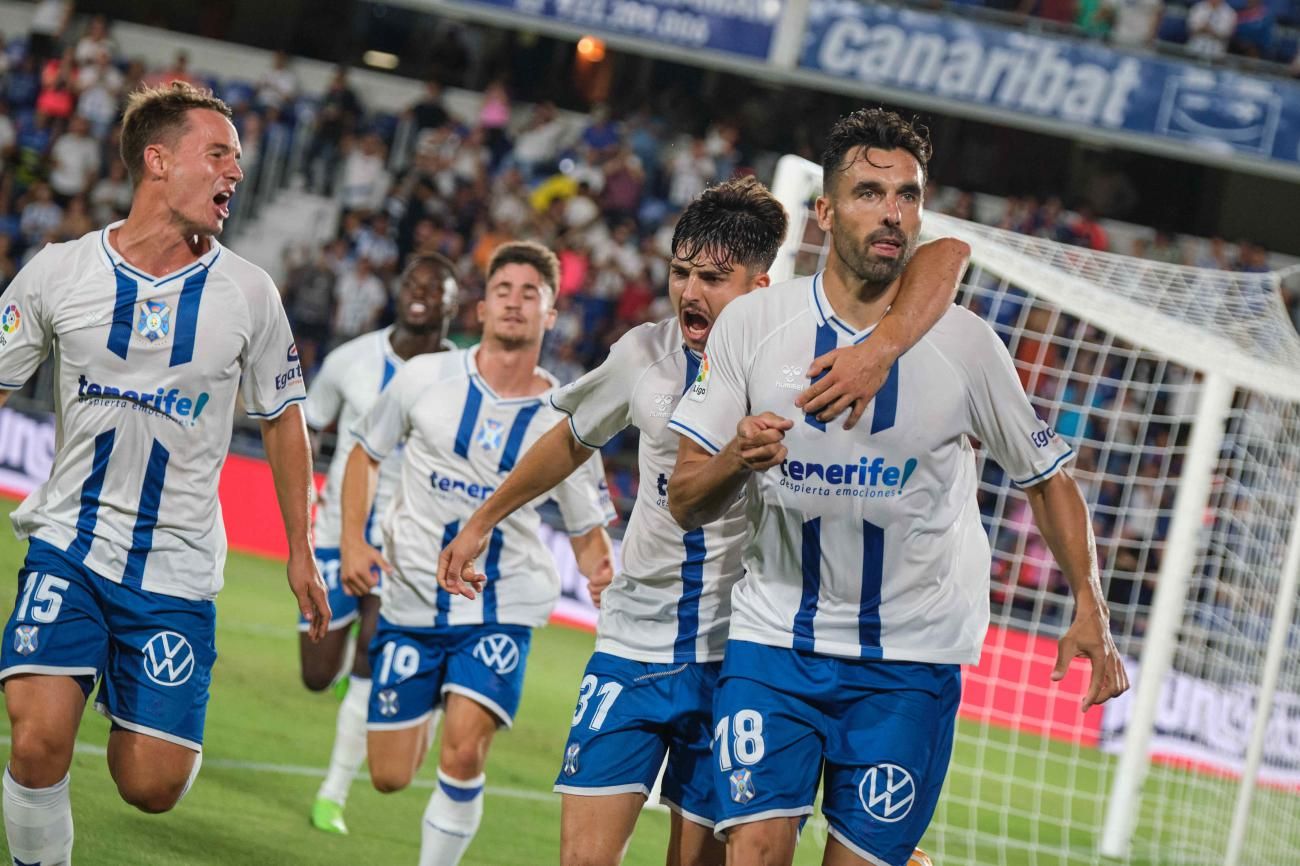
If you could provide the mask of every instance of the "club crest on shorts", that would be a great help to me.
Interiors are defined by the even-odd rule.
[[[173,631],[161,631],[154,635],[146,644],[142,651],[145,671],[150,680],[159,685],[170,687],[182,685],[189,680],[195,670],[195,660],[192,648],[185,636]]]
[[[39,626],[33,625],[21,625],[16,627],[14,639],[14,650],[21,655],[29,655],[37,650]]]
[[[578,772],[579,766],[579,762],[580,744],[575,742],[567,745],[564,756],[563,769],[563,774],[567,776],[573,776]]]
[[[393,689],[386,689],[377,693],[377,698],[379,702],[379,710],[381,716],[388,717],[395,716],[399,710],[399,705],[397,692]]]
[[[170,329],[170,309],[164,302],[147,300],[140,303],[138,308],[139,314],[136,327],[137,332],[151,343],[168,336]]]
[[[753,783],[752,772],[745,767],[732,772],[729,778],[730,784],[730,796],[733,801],[740,804],[745,804],[751,801],[757,794]]]
[[[899,822],[908,815],[916,798],[916,785],[910,772],[897,764],[881,763],[868,768],[859,784],[859,796],[864,809],[872,818],[887,823]]]
[[[484,420],[478,436],[478,443],[483,449],[491,451],[502,448],[505,426],[502,422],[489,418]]]
[[[499,675],[509,674],[518,666],[520,655],[518,645],[512,637],[503,633],[497,633],[481,637],[471,655]]]

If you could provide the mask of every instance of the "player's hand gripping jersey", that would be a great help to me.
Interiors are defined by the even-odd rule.
[[[272,418],[304,396],[300,364],[277,290],[266,273],[211,240],[211,250],[198,261],[174,273],[154,278],[131,267],[108,244],[108,233],[116,224],[71,242],[46,246],[18,275],[0,299],[0,384],[20,388],[52,349],[56,352],[58,436],[51,476],[11,516],[19,538],[34,536],[65,551],[108,580],[187,599],[211,599],[220,590],[227,546],[217,494],[219,471],[226,457],[237,392],[251,417]]]
[[[596,651],[644,662],[670,663],[719,661],[723,657],[731,606],[731,590],[740,572],[741,540],[747,528],[743,505],[738,502],[719,520],[685,534],[667,510],[667,484],[676,460],[679,437],[666,426],[679,400],[700,374],[701,358],[684,346],[676,318],[632,329],[614,344],[605,363],[550,396],[552,405],[568,414],[575,437],[591,447],[600,447],[630,424],[640,431],[638,465],[641,481],[622,548],[622,570],[602,596]]]
[[[715,453],[727,444],[743,417],[769,411],[796,422],[783,438],[789,454],[781,465],[750,477],[747,494],[753,531],[743,559],[746,575],[736,589],[730,638],[841,656],[941,663],[977,663],[988,620],[989,547],[976,499],[977,477],[971,439],[978,439],[1017,484],[1037,482],[1060,468],[1073,453],[1030,406],[1005,347],[987,324],[963,308],[953,307],[917,345],[900,358],[860,424],[851,431],[807,417],[792,404],[805,382],[803,371],[816,356],[868,338],[833,316],[818,275],[770,287],[732,301],[714,326],[700,380],[680,402],[670,426]]]
[[[381,461],[403,442],[403,459],[392,503],[382,522],[385,554],[396,570],[384,584],[383,618],[394,625],[415,627],[499,623],[539,626],[545,623],[557,599],[561,585],[551,555],[539,536],[541,500],[517,511],[495,529],[479,566],[489,581],[476,600],[448,594],[436,585],[438,553],[454,538],[460,526],[495,489],[525,451],[563,416],[547,404],[547,395],[503,400],[495,395],[476,370],[476,349],[414,357],[397,373],[369,413],[353,428],[359,442],[372,457]],[[552,491],[568,532],[575,536],[614,519],[598,456]]]

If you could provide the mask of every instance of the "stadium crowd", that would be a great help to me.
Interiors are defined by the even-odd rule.
[[[302,182],[337,199],[342,209],[339,232],[321,247],[287,250],[287,275],[281,287],[308,380],[327,350],[392,320],[392,278],[412,253],[436,250],[459,263],[466,296],[480,291],[488,258],[498,244],[517,237],[535,238],[556,251],[562,265],[557,324],[548,339],[542,361],[561,381],[571,381],[603,359],[610,345],[630,327],[671,314],[666,289],[668,245],[677,213],[709,184],[752,170],[755,154],[746,149],[744,128],[717,120],[697,135],[681,132],[647,110],[619,117],[599,105],[577,126],[554,103],[517,104],[500,80],[485,88],[477,115],[459,117],[446,105],[438,80],[400,118],[369,111],[340,66],[325,93],[304,94],[290,58],[281,52],[258,82],[217,82],[191,69],[182,51],[167,68],[153,69],[121,55],[103,16],[49,27],[38,18],[33,33],[9,40],[0,60],[0,287],[46,243],[69,240],[125,215],[132,192],[117,154],[121,101],[133,87],[179,79],[211,86],[233,106],[243,148],[244,196],[259,183],[260,157],[302,134]],[[1083,448],[1078,466],[1084,479],[1096,478],[1095,519],[1101,555],[1112,575],[1111,600],[1121,607],[1146,608],[1159,555],[1179,468],[1156,460],[1176,431],[1167,423],[1137,425],[1111,451]],[[1009,197],[993,217],[972,193],[931,184],[926,196],[931,209],[1087,248],[1120,252],[1169,263],[1251,272],[1269,271],[1268,252],[1252,242],[1181,238],[1167,231],[1145,231],[1129,249],[1113,249],[1106,227],[1087,204],[1069,211],[1059,198]],[[1051,620],[1064,616],[1066,589],[1058,571],[1030,566],[995,574],[994,598],[1014,614]],[[1095,428],[1120,394],[1102,387],[1088,395],[1089,404],[1057,421],[1063,434],[1100,441],[1108,431]],[[630,502],[637,486],[634,433],[625,433],[608,447],[611,488],[621,502]],[[1009,555],[1027,538],[1045,551],[1024,511],[1002,515],[1006,535],[994,547]],[[1159,11],[1160,2],[1077,3],[1114,10],[1115,40],[1131,7]],[[472,304],[463,304],[451,337],[467,344],[477,331]],[[1073,399],[1047,379],[1024,382],[1029,392],[1061,402]],[[1162,411],[1171,394],[1153,387],[1143,411]],[[1036,590],[1046,582],[1062,603],[1044,608]],[[1023,355],[1022,362],[1057,367],[1062,358]],[[1300,325],[1300,290],[1287,297],[1293,319]],[[50,0],[39,7],[70,12],[71,4]],[[1028,11],[1077,5],[1042,1]],[[1131,475],[1142,482],[1125,487],[1112,479]],[[303,111],[312,112],[313,124],[296,124]]]

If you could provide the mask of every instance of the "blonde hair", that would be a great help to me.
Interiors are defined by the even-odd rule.
[[[133,186],[137,186],[144,175],[144,151],[150,144],[163,143],[171,148],[187,128],[187,113],[192,110],[201,109],[216,111],[228,119],[234,115],[228,105],[214,95],[210,90],[197,88],[183,81],[174,81],[167,85],[140,88],[129,95],[123,117],[120,141],[120,154]]]

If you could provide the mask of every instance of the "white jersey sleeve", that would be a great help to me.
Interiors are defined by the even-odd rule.
[[[268,277],[264,285],[246,293],[252,330],[244,359],[244,369],[241,392],[247,413],[252,417],[271,418],[278,416],[289,404],[306,399],[298,354],[292,333],[278,293]]]
[[[50,255],[47,248],[35,256],[16,276],[0,298],[0,388],[15,389],[23,385],[49,353],[53,330],[42,301],[42,276]]]
[[[567,533],[572,536],[584,534],[597,526],[603,526],[615,520],[617,516],[612,504],[605,478],[603,461],[599,452],[595,453],[551,492],[557,504]]]
[[[1015,484],[1022,487],[1035,485],[1050,477],[1073,456],[1074,452],[1055,432],[1051,426],[1040,419],[1027,398],[1008,351],[988,324],[972,316],[969,328],[972,333],[971,356],[962,367],[967,380],[971,428]]]
[[[307,391],[304,409],[307,425],[315,430],[323,430],[339,420],[345,400],[343,385],[343,378],[346,372],[343,359],[331,352],[325,359]]]
[[[389,385],[380,395],[368,413],[353,426],[352,433],[359,443],[372,458],[382,462],[409,434],[411,422],[411,406],[423,388],[419,375],[408,365],[397,372]]]
[[[695,380],[688,386],[668,425],[677,433],[688,437],[714,455],[722,450],[735,435],[737,425],[749,412],[745,367],[747,363],[742,347],[745,323],[743,317],[732,314],[730,304],[718,318],[710,335],[708,345]]]
[[[637,380],[644,372],[644,365],[638,365],[633,357],[632,336],[636,330],[628,332],[614,344],[604,362],[575,381],[553,392],[550,398],[551,405],[568,416],[571,430],[577,440],[592,449],[601,448],[612,438],[632,423],[630,401]]]

